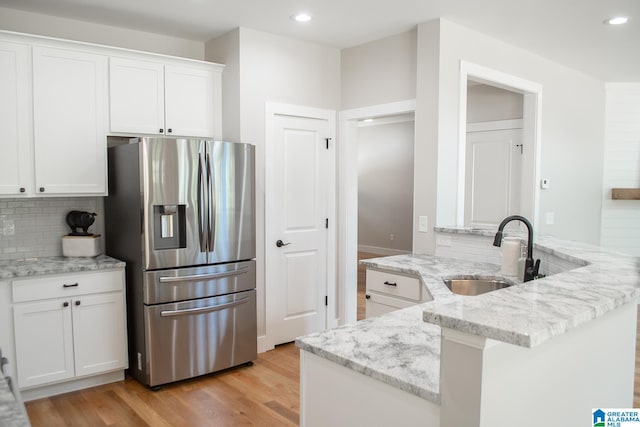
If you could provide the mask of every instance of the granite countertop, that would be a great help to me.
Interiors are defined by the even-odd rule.
[[[0,426],[7,427],[29,427],[30,423],[26,415],[22,411],[19,405],[6,382],[4,377],[0,374]]]
[[[569,242],[549,237],[538,237],[535,248],[562,258],[581,261],[584,266],[523,284],[474,297],[455,296],[455,298],[436,300],[422,305],[424,321],[444,327],[524,347],[533,347],[603,315],[623,305],[637,300],[640,295],[640,258],[630,256],[595,246],[576,242]]]
[[[386,383],[422,398],[439,403],[440,363],[440,327],[422,321],[422,304],[407,308],[324,332],[298,338],[295,343],[299,348]],[[500,266],[425,255],[400,255],[389,257],[364,260],[360,263],[371,267],[413,275],[420,277],[427,290],[435,300],[446,300],[456,298],[442,282],[442,277],[458,274],[500,277]]]
[[[590,245],[540,236],[536,245],[537,249],[574,262],[582,267],[544,278],[473,297],[453,294],[441,280],[449,276],[486,277],[500,277],[500,266],[442,257],[413,254],[363,260],[361,264],[374,268],[417,276],[432,297],[432,301],[327,331],[298,338],[295,343],[299,348],[428,400],[439,403],[441,326],[525,347],[532,347],[637,299],[640,295],[640,259]]]
[[[106,255],[100,255],[96,257],[45,257],[33,259],[13,260],[0,261],[0,279],[9,279],[50,274],[55,274],[77,272],[102,270],[114,268],[125,268],[125,262],[110,257]]]

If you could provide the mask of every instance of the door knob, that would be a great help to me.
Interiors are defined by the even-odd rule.
[[[281,247],[286,246],[292,244],[289,242],[290,243],[285,243],[281,240],[277,240],[276,242],[276,246],[279,247]]]

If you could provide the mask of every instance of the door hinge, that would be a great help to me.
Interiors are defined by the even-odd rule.
[[[328,296],[325,296],[325,306],[328,306]]]
[[[333,138],[325,138],[326,144],[326,148],[328,151],[329,147],[329,141]]]
[[[329,221],[327,217],[325,220],[325,228],[328,229],[329,225]]]

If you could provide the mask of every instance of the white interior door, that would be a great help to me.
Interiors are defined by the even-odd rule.
[[[505,129],[492,131],[468,132],[466,143],[467,150],[466,155],[465,212],[465,225],[472,226],[491,226],[498,225],[501,220],[510,215],[520,213],[522,138],[522,129]]]
[[[275,115],[273,129],[273,145],[267,148],[267,172],[272,178],[266,189],[267,228],[266,235],[266,284],[267,304],[271,314],[267,332],[274,345],[294,340],[298,336],[325,329],[327,324],[327,308],[326,304],[328,259],[327,255],[328,243],[329,198],[334,192],[330,189],[334,181],[328,174],[333,174],[332,149],[327,149],[327,140],[331,131],[327,120]]]

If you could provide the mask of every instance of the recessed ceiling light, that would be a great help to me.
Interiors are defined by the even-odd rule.
[[[311,15],[310,15],[306,13],[300,13],[291,16],[291,19],[297,22],[302,22],[302,23],[311,21],[312,18]]]
[[[605,20],[604,23],[610,25],[619,25],[626,24],[629,20],[629,18],[625,16],[620,16],[611,18]]]

